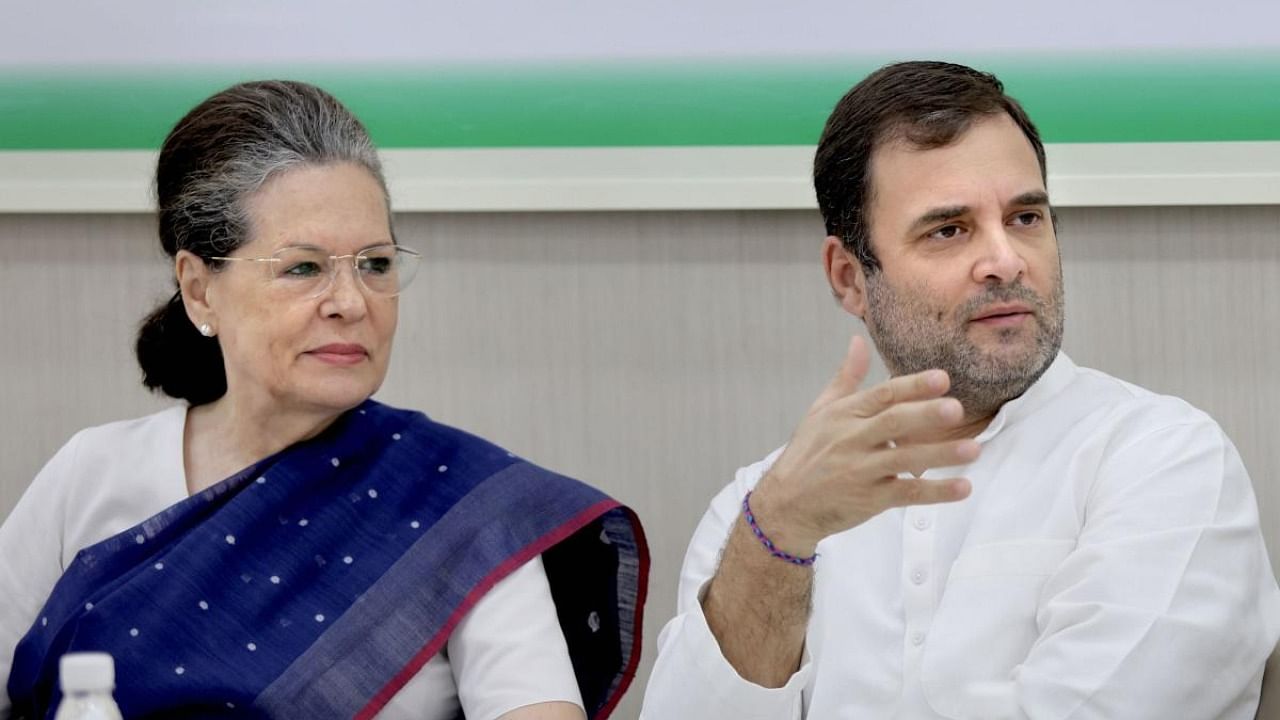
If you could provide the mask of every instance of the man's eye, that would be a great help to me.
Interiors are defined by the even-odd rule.
[[[962,234],[963,230],[960,226],[954,225],[949,225],[938,228],[927,236],[932,239],[946,240],[953,239]]]
[[[1040,222],[1041,216],[1038,212],[1024,212],[1016,215],[1014,219],[1014,224],[1028,227],[1037,225]]]

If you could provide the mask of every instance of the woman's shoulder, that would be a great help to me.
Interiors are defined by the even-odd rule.
[[[75,433],[40,470],[25,491],[10,519],[56,533],[56,541],[50,541],[54,547],[69,551],[61,558],[64,564],[79,548],[101,539],[106,527],[127,526],[146,516],[152,506],[172,501],[169,485],[182,486],[181,474],[176,482],[169,480],[174,463],[181,470],[181,441],[186,406],[175,406],[144,417],[92,426]],[[129,514],[142,505],[138,518],[116,518],[120,513]],[[109,522],[97,520],[103,512],[112,516]]]
[[[182,438],[185,426],[186,404],[178,404],[142,417],[115,421],[85,428],[75,433],[49,461],[42,474],[77,476],[87,470],[100,474],[130,468],[135,475],[158,463],[171,466],[175,457],[180,460],[182,453]]]
[[[383,433],[390,432],[397,444],[403,441],[428,445],[435,453],[445,452],[462,453],[475,457],[485,456],[510,459],[519,457],[499,444],[466,430],[433,419],[420,411],[395,407],[369,400],[356,411],[362,416],[368,416]]]
[[[172,435],[175,431],[180,434],[185,424],[186,412],[187,408],[185,404],[176,404],[145,416],[115,421],[85,428],[77,432],[68,444],[75,444],[78,448],[95,447],[105,447],[119,450],[122,443],[126,446],[134,444],[155,442],[164,436]]]
[[[391,432],[396,444],[405,443],[419,448],[433,458],[431,467],[451,467],[463,463],[474,472],[485,477],[502,476],[508,478],[521,477],[538,480],[538,484],[546,491],[562,491],[570,486],[580,487],[597,494],[599,490],[581,481],[562,474],[508,449],[499,443],[463,429],[434,420],[420,411],[399,409],[369,400],[361,409],[382,427],[382,432]]]

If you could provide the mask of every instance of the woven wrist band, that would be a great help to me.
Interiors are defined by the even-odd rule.
[[[748,491],[742,501],[742,511],[750,529],[766,550],[774,557],[799,566],[812,566],[818,557],[817,553],[809,557],[800,557],[781,550],[769,539],[758,525],[750,507],[749,501],[752,492]]]

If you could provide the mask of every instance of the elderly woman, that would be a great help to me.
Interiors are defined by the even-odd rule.
[[[206,716],[564,719],[607,717],[636,670],[647,556],[636,517],[600,492],[533,465],[477,437],[369,400],[387,374],[400,294],[413,279],[419,254],[396,243],[379,159],[362,124],[330,94],[294,81],[237,85],[204,101],[179,122],[162,145],[156,176],[161,244],[174,263],[178,292],[144,322],[136,347],[146,385],[185,402],[148,417],[83,430],[49,461],[0,530],[0,668],[14,717],[47,717],[58,701],[57,659],[68,651],[103,650],[117,660],[117,700],[125,715]]]

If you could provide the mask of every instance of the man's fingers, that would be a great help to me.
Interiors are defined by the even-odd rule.
[[[858,419],[860,441],[871,447],[880,446],[891,441],[898,445],[927,442],[937,439],[945,432],[960,425],[964,420],[963,406],[955,398],[934,398],[929,400],[908,401],[893,405],[869,419]]]
[[[886,507],[895,507],[934,504],[959,501],[969,496],[972,488],[970,482],[964,478],[930,479],[919,478],[892,479],[884,487]]]
[[[849,410],[858,417],[872,417],[899,403],[930,399],[944,395],[949,387],[949,378],[945,371],[934,369],[915,374],[891,378],[873,387],[859,392],[848,399]]]
[[[876,450],[866,460],[865,469],[879,477],[892,478],[903,472],[920,472],[932,468],[966,465],[976,459],[982,448],[976,441],[966,439],[926,444],[908,445]]]
[[[851,339],[846,353],[836,374],[814,402],[811,409],[822,407],[838,399],[851,395],[856,392],[865,378],[870,364],[870,356],[866,341],[859,335],[854,335]]]

